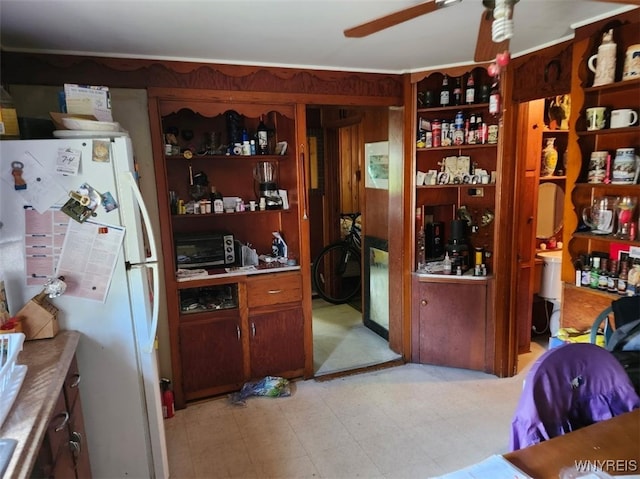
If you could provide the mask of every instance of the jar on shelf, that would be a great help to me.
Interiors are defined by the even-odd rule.
[[[555,146],[556,137],[546,138],[546,145],[542,152],[542,163],[541,176],[550,176],[554,174],[557,164],[558,158],[558,154],[557,150]]]

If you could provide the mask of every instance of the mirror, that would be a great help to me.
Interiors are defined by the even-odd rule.
[[[539,185],[537,215],[536,234],[536,238],[541,239],[547,239],[558,233],[562,227],[563,223],[563,215],[564,193],[563,189],[556,184],[551,182],[544,182]]]

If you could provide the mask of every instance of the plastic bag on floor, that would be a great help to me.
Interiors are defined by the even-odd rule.
[[[291,396],[289,382],[286,378],[268,376],[263,379],[258,381],[245,383],[239,392],[233,393],[229,395],[230,402],[235,405],[246,405],[246,398],[253,396],[284,397]]]

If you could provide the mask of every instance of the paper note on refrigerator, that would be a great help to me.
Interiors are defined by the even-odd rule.
[[[70,217],[60,211],[60,207],[53,207],[42,214],[30,207],[25,207],[24,211],[25,219],[25,239],[24,243],[25,253],[25,269],[27,286],[44,285],[47,280],[54,276],[56,268],[61,252]]]
[[[122,245],[125,229],[121,227],[109,225],[88,220],[83,223],[73,221],[69,223],[56,274],[58,276],[64,276],[67,287],[64,296],[73,296],[96,301],[105,302]]]
[[[50,207],[57,203],[61,198],[67,194],[65,190],[56,180],[53,174],[45,169],[39,161],[29,151],[25,151],[20,157],[10,159],[10,168],[4,168],[0,170],[0,177],[4,182],[8,184],[13,192],[20,197],[23,204],[33,206],[38,212],[42,214]]]

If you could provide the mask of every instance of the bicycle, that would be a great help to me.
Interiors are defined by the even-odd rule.
[[[350,219],[351,223],[348,231],[344,238],[323,248],[314,262],[312,268],[312,279],[315,292],[323,299],[334,304],[342,304],[347,302],[359,293],[361,286],[361,237],[360,228],[355,221],[360,215],[360,213],[341,214],[341,221]]]

